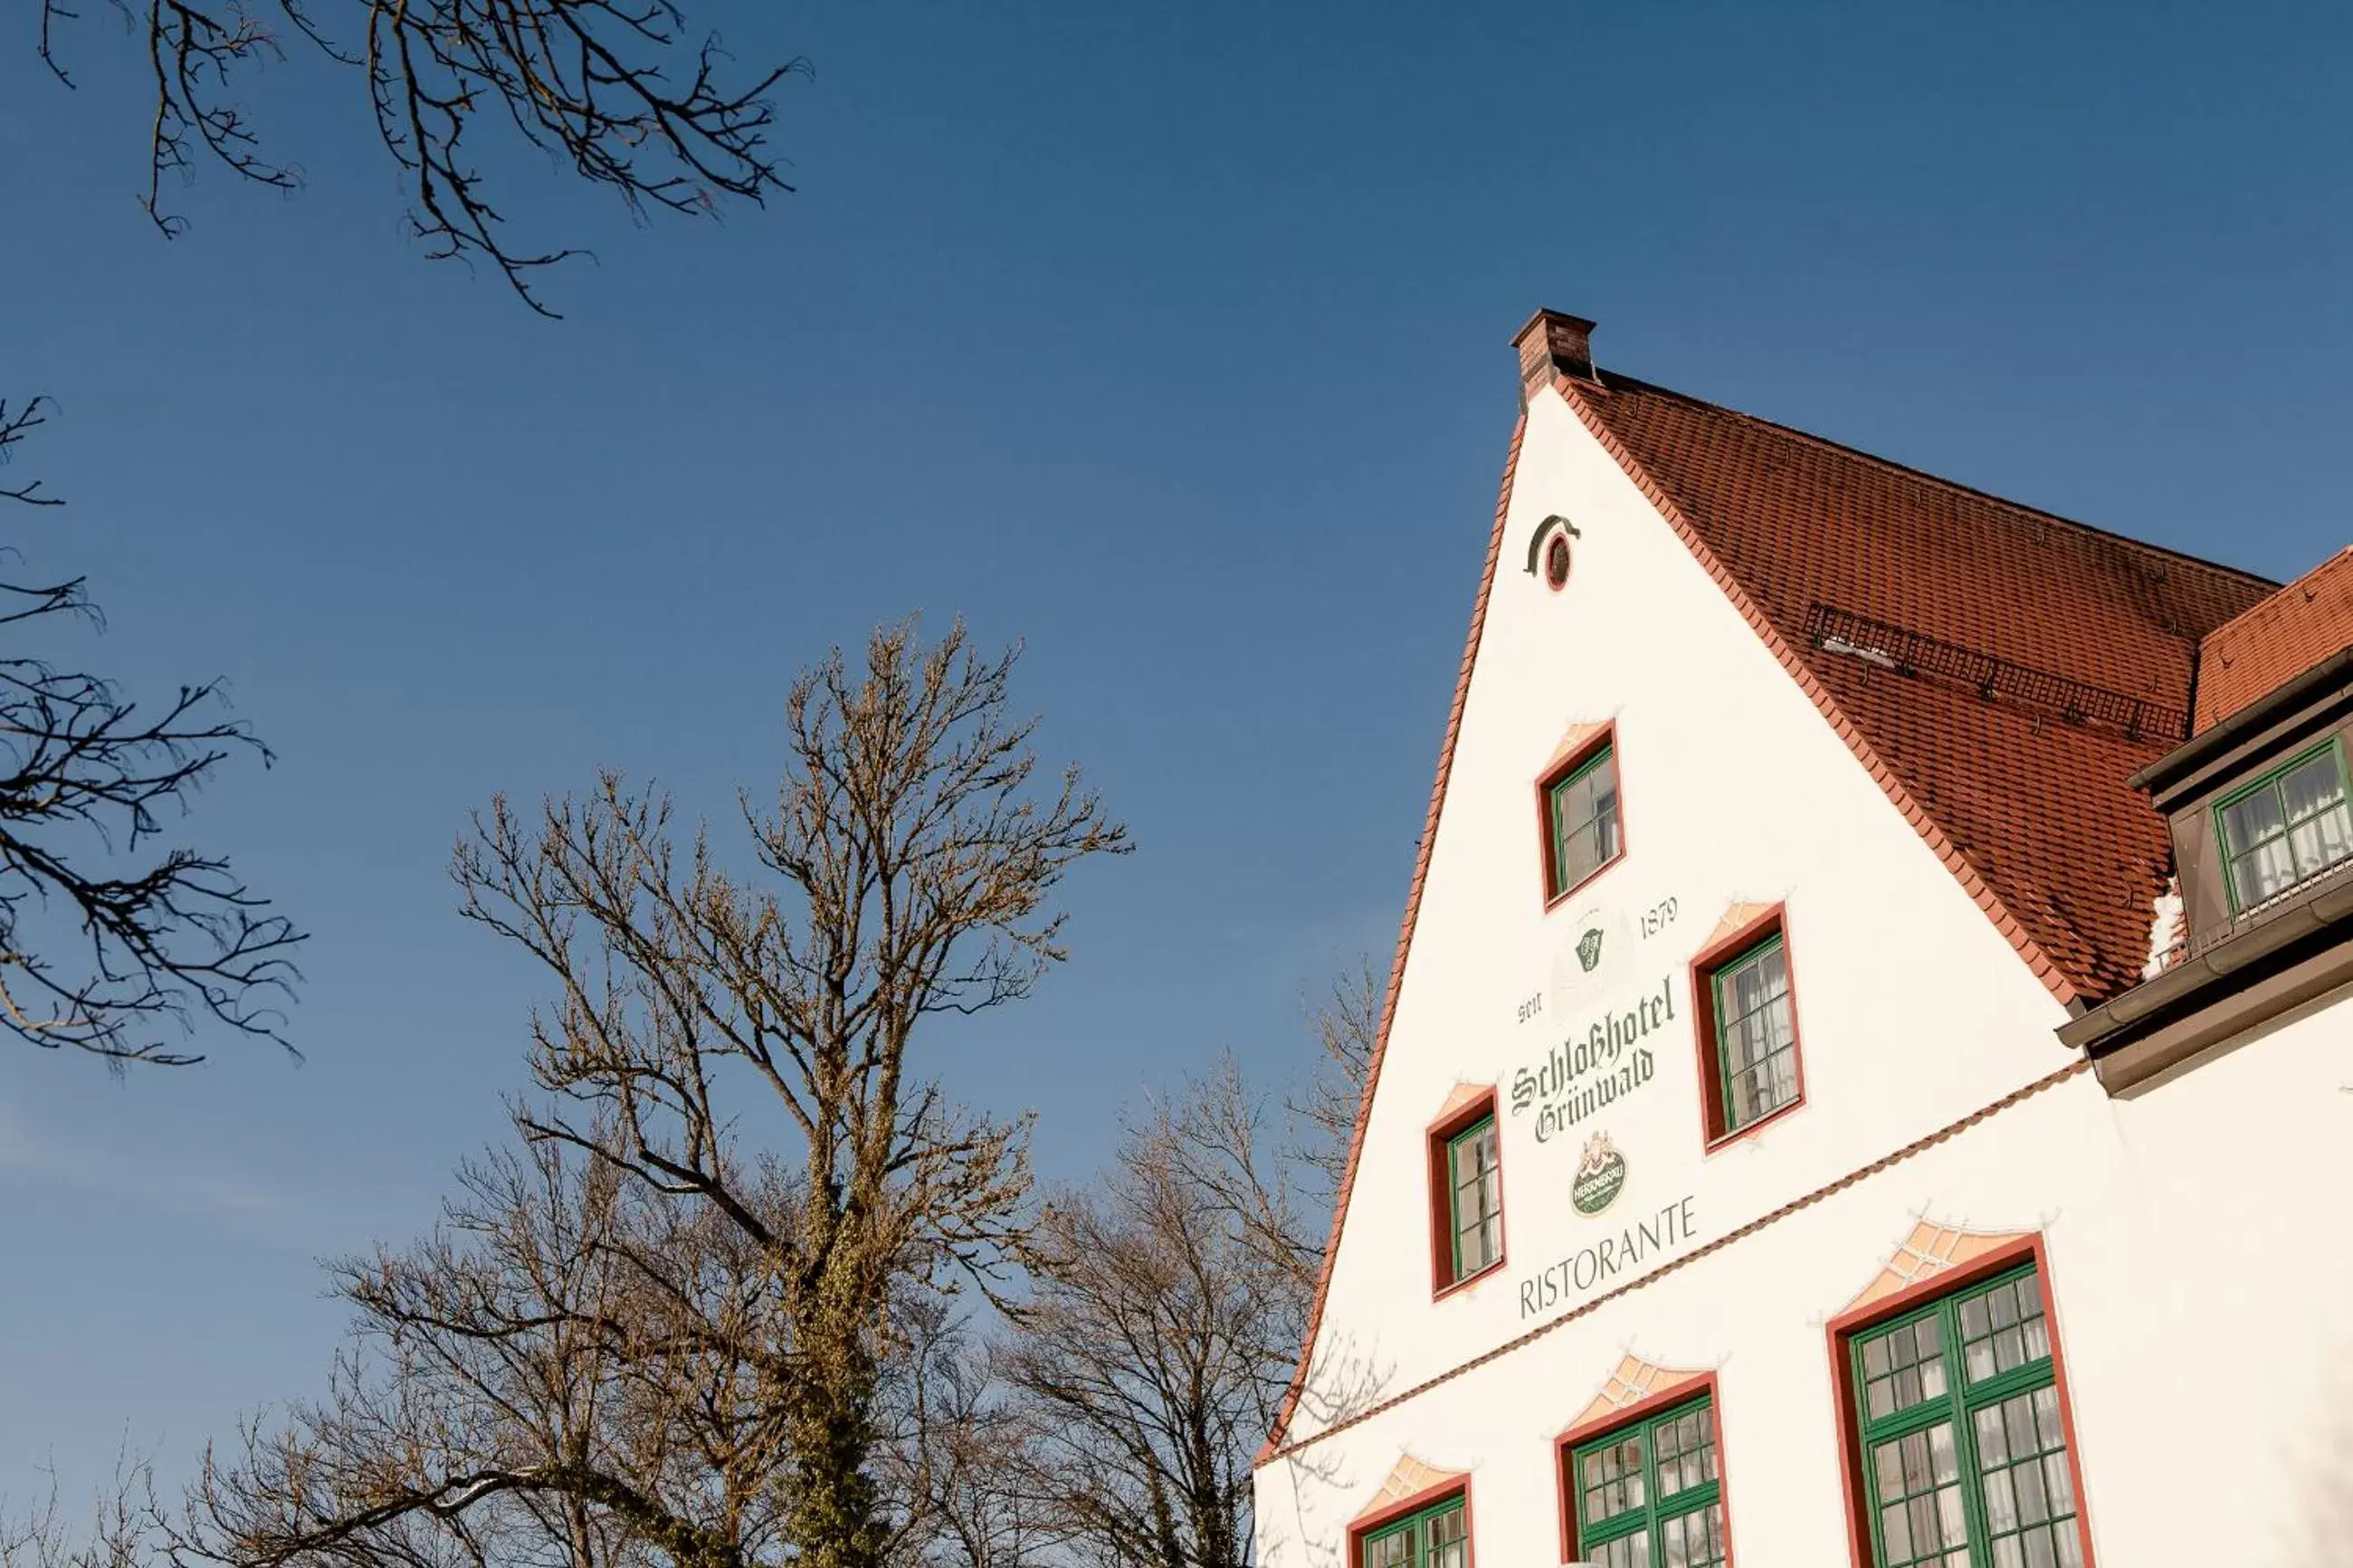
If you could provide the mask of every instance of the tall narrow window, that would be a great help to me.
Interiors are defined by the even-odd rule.
[[[1738,925],[1694,962],[1693,984],[1698,1007],[1706,1137],[1712,1142],[1736,1135],[1799,1103],[1802,1094],[1799,1035],[1783,913],[1777,906]]]
[[[1502,1257],[1502,1210],[1495,1119],[1490,1114],[1451,1137],[1447,1145],[1453,1279],[1465,1279],[1494,1265]]]
[[[1566,1485],[1576,1558],[1606,1568],[1715,1568],[1728,1561],[1722,1491],[1711,1403],[1704,1396],[1571,1448],[1567,1457]]]
[[[2253,906],[2353,856],[2353,812],[2348,812],[2344,762],[2337,742],[2331,739],[2229,797],[2216,808],[2217,831],[2224,856],[2233,912]]]
[[[1364,1535],[1359,1558],[1360,1568],[1468,1568],[1467,1519],[1464,1500],[1460,1494]]]
[[[1461,1089],[1428,1130],[1432,1289],[1438,1294],[1500,1266],[1504,1257],[1504,1203],[1495,1092],[1491,1089],[1473,1090]]]
[[[1847,1347],[1861,1436],[1862,1480],[1875,1568],[2005,1568],[2010,1564],[2081,1568],[2082,1537],[2054,1357],[2036,1268],[2031,1265],[1852,1337]]]
[[[1797,1047],[1784,941],[1778,931],[1715,971],[1712,979],[1717,1030],[1717,1063],[1723,1096],[1725,1131],[1736,1131],[1793,1101],[1797,1096]]]
[[[1541,786],[1546,823],[1545,843],[1548,897],[1559,898],[1593,876],[1622,854],[1614,741],[1572,761]]]

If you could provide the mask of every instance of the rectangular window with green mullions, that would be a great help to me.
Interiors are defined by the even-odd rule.
[[[1721,1124],[1711,1131],[1720,1137],[1750,1125],[1795,1101],[1799,1094],[1798,1047],[1784,936],[1779,931],[1714,967],[1708,976],[1715,1038],[1715,1064]]]
[[[2346,770],[2339,744],[2333,737],[2227,797],[2215,807],[2216,831],[2223,857],[2232,911],[2243,911],[2353,856],[2353,810],[2348,810]]]
[[[1852,1338],[1848,1348],[1860,1426],[1862,1479],[1875,1568],[2081,1568],[2082,1555],[2075,1494],[2050,1332],[2035,1268],[2030,1265]]]
[[[1567,1484],[1577,1560],[1607,1568],[1715,1568],[1727,1562],[1724,1506],[1711,1404],[1703,1397],[1576,1447],[1567,1457]]]
[[[1542,785],[1546,830],[1546,849],[1548,897],[1561,897],[1617,858],[1622,850],[1614,744],[1605,744],[1588,757],[1577,761]]]
[[[1495,1119],[1491,1113],[1447,1139],[1445,1163],[1448,1182],[1448,1207],[1451,1241],[1451,1279],[1465,1280],[1501,1261],[1503,1251],[1500,1173]]]
[[[1468,1540],[1464,1499],[1460,1494],[1363,1536],[1358,1568],[1468,1568]]]

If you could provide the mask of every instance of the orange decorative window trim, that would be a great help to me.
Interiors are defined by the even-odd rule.
[[[1624,1356],[1586,1407],[1572,1421],[1567,1435],[1581,1439],[1623,1419],[1629,1411],[1655,1399],[1672,1399],[1704,1387],[1714,1376],[1706,1371],[1668,1369],[1630,1354]]]
[[[1899,1245],[1874,1279],[1841,1309],[1838,1316],[1845,1318],[1863,1313],[1878,1303],[1894,1299],[1955,1268],[1964,1268],[1991,1255],[2015,1256],[2018,1248],[2032,1240],[2031,1232],[1980,1233],[1947,1226],[1924,1216]]]
[[[1348,1529],[1357,1534],[1375,1529],[1455,1492],[1467,1491],[1469,1472],[1442,1470],[1409,1453],[1401,1454],[1372,1500],[1351,1519]]]

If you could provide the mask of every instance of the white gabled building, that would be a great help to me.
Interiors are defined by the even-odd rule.
[[[2259,1567],[2353,1560],[2353,868],[2343,733],[2353,721],[2353,550],[2288,588],[2026,508],[1592,366],[1588,321],[1545,311],[1520,336],[1523,400],[1389,985],[1388,1003],[1303,1366],[1256,1474],[1261,1568],[1525,1568],[1572,1561],[1654,1568],[2087,1564]]]

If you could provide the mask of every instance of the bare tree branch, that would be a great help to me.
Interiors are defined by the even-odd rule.
[[[127,1448],[118,1455],[112,1480],[95,1493],[86,1525],[76,1525],[61,1509],[54,1475],[43,1501],[26,1513],[0,1518],[0,1568],[148,1568],[154,1562],[161,1513],[157,1506],[152,1458],[135,1457]]]
[[[217,680],[184,687],[160,709],[143,710],[102,677],[62,668],[26,645],[64,623],[103,624],[79,577],[51,584],[0,581],[0,1029],[44,1048],[76,1047],[114,1060],[184,1065],[202,1058],[175,1046],[201,1018],[286,1045],[276,1006],[299,977],[288,955],[303,936],[235,875],[226,858],[153,844],[233,752],[271,755],[244,723],[217,716],[224,696]],[[0,403],[0,459],[45,416],[38,396],[10,411]],[[0,489],[0,500],[54,505],[35,482]]]
[[[533,309],[551,315],[531,287],[533,272],[578,253],[510,240],[469,138],[484,113],[515,143],[551,156],[588,184],[612,189],[633,215],[715,216],[728,197],[760,204],[769,191],[790,191],[766,145],[776,85],[808,68],[801,59],[738,74],[715,34],[695,44],[674,0],[343,0],[330,19],[303,0],[275,0],[283,34],[241,0],[113,0],[143,43],[153,89],[146,210],[168,237],[186,226],[162,204],[164,175],[187,175],[206,157],[248,181],[283,189],[301,184],[299,169],[267,154],[237,87],[264,63],[287,58],[281,36],[298,35],[305,55],[363,79],[380,138],[407,178],[411,227],[432,258],[485,258]],[[62,83],[73,85],[58,49],[58,24],[79,16],[60,0],[41,0],[40,56]]]
[[[17,404],[12,412],[8,400],[0,399],[0,468],[9,467],[15,456],[13,448],[19,444],[27,431],[47,422],[45,408],[50,400],[38,395]],[[15,500],[36,506],[54,506],[61,503],[58,498],[40,496],[38,479],[16,486],[0,486],[0,500]]]
[[[1309,1012],[1309,1026],[1322,1051],[1304,1100],[1292,1101],[1295,1156],[1319,1174],[1322,1197],[1327,1207],[1342,1184],[1381,1026],[1386,979],[1368,956],[1360,956],[1356,963],[1335,978],[1324,998]]]
[[[297,1406],[281,1425],[248,1424],[233,1454],[209,1453],[171,1535],[175,1560],[252,1568],[507,1565],[554,1568],[738,1568],[782,1562],[774,1474],[786,1458],[775,1406],[793,1357],[771,1339],[777,1289],[765,1259],[708,1210],[674,1205],[556,1145],[538,1144],[465,1167],[440,1228],[421,1244],[335,1264],[336,1291],[355,1311],[352,1333],[323,1400]]]

